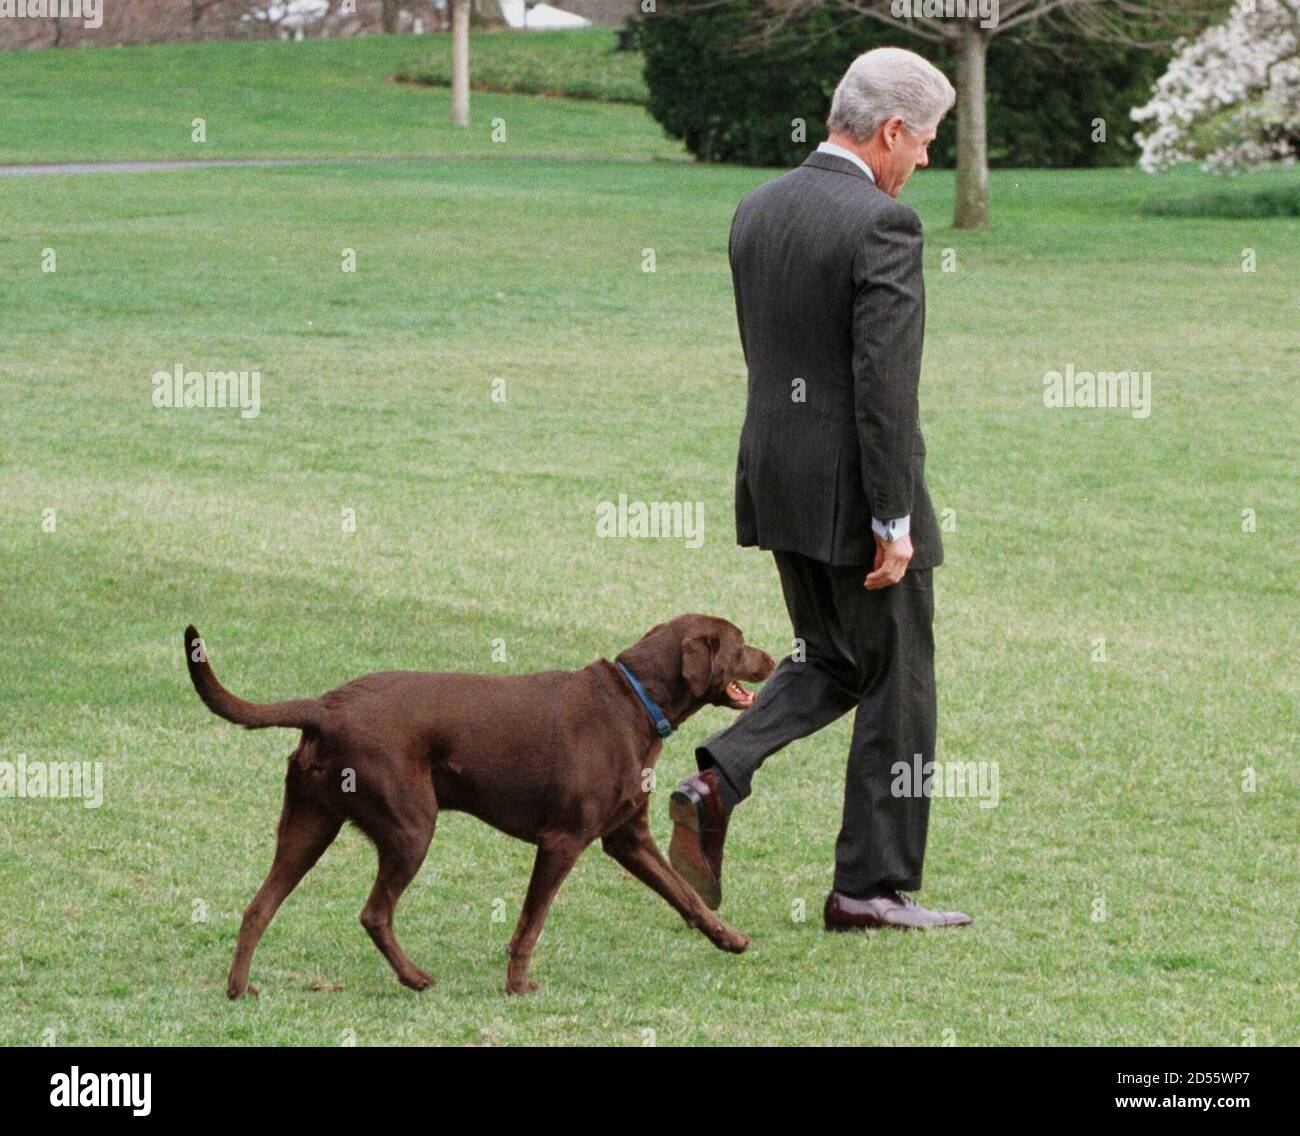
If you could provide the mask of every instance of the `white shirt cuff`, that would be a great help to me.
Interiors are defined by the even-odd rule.
[[[872,517],[872,530],[886,542],[892,542],[910,533],[910,515],[884,522]]]

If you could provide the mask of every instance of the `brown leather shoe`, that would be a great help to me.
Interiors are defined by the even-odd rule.
[[[719,771],[710,768],[685,779],[670,796],[670,815],[674,825],[669,851],[670,862],[700,896],[710,909],[717,910],[721,902],[721,867],[729,814],[724,802]]]
[[[910,898],[896,891],[890,891],[878,897],[869,899],[857,899],[832,890],[828,895],[824,909],[825,928],[829,931],[845,931],[889,927],[901,929],[922,929],[967,925],[973,922],[970,916],[960,912],[938,912],[923,907]]]

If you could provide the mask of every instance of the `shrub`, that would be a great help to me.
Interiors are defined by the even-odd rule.
[[[643,19],[636,38],[644,54],[650,113],[701,160],[787,167],[798,163],[825,135],[824,121],[836,83],[855,56],[877,46],[905,46],[931,59],[952,78],[956,66],[943,47],[843,12],[814,9],[786,35],[758,54],[737,55],[731,47],[751,29],[751,5],[744,0],[729,0],[698,10],[698,0],[659,0],[656,13]],[[1024,41],[993,39],[987,59],[989,159],[994,166],[1112,166],[1130,163],[1138,150],[1128,135],[1130,107],[1145,98],[1168,55],[1092,42],[1064,30],[1038,28]],[[952,165],[956,133],[947,125],[930,150],[932,165]],[[1104,141],[1093,141],[1098,119],[1105,123]],[[802,139],[795,132],[798,118],[807,124]]]
[[[1236,189],[1161,199],[1147,203],[1142,211],[1152,215],[1175,217],[1250,219],[1280,217],[1300,217],[1300,183],[1250,191]]]
[[[1254,168],[1274,163],[1293,164],[1300,156],[1300,0],[1237,0],[1225,23],[1204,30],[1199,36],[1183,45],[1158,81],[1152,100],[1131,112],[1136,121],[1153,125],[1138,137],[1142,147],[1141,166],[1153,173],[1178,162],[1197,160],[1214,173]]]

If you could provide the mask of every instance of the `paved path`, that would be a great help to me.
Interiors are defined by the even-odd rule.
[[[630,157],[590,157],[567,155],[512,155],[507,157],[469,154],[470,155],[408,156],[394,155],[343,157],[325,157],[115,161],[0,165],[0,177],[11,177],[108,173],[142,173],[146,172],[205,169],[357,164],[375,162],[516,161],[591,161],[627,163],[678,162],[689,165],[689,159]]]

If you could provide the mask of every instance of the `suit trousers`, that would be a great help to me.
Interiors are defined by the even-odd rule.
[[[901,771],[897,764],[935,761],[937,718],[934,671],[932,569],[908,570],[898,584],[870,592],[862,585],[870,566],[832,566],[794,552],[774,551],[797,649],[780,663],[751,706],[728,727],[706,739],[696,750],[700,769],[717,764],[743,800],[750,793],[753,774],[770,755],[856,709],[847,765],[842,823],[835,849],[834,890],[855,894],[880,885],[911,892],[921,888],[930,798],[912,789],[905,795],[892,789]]]

